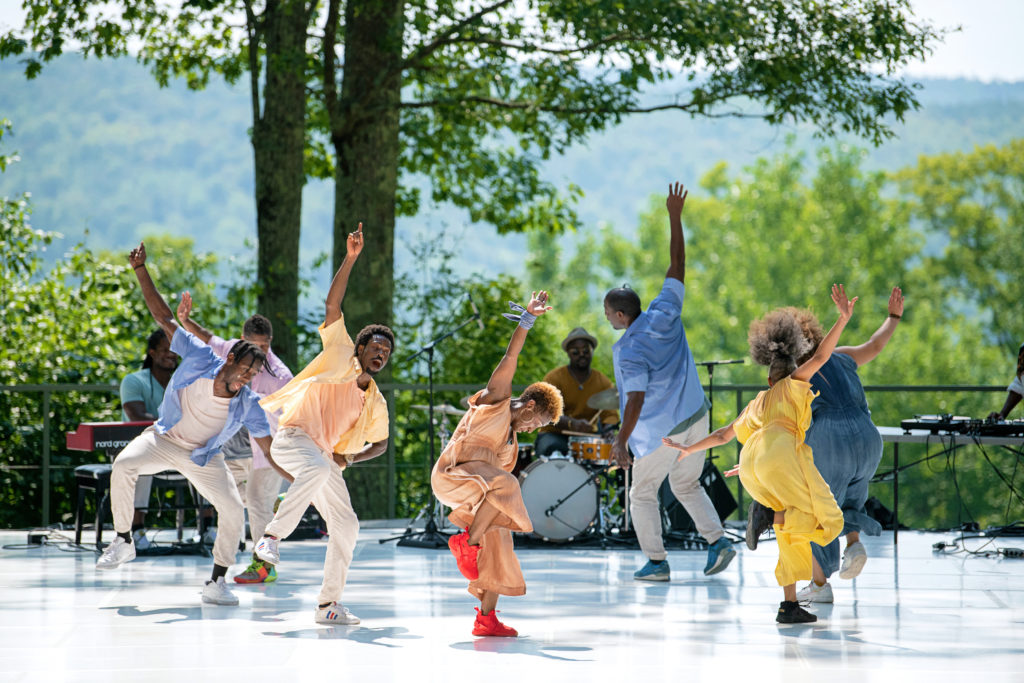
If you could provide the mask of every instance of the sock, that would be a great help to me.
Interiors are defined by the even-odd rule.
[[[320,609],[325,608],[332,604],[333,603],[330,602],[326,603],[318,605],[318,606]]]
[[[116,534],[123,539],[129,544],[133,542],[131,532],[120,532]]]
[[[226,576],[227,571],[228,567],[215,564],[214,565],[211,577],[211,582],[216,582],[220,578]]]

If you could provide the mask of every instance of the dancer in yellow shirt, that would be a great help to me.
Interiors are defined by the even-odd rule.
[[[683,446],[667,438],[663,442],[681,451],[679,458],[739,439],[743,446],[737,471],[744,486],[756,500],[774,511],[774,525],[779,547],[779,559],[775,574],[785,596],[775,619],[781,623],[804,623],[817,621],[817,617],[800,607],[796,597],[796,581],[810,579],[812,574],[811,542],[826,546],[843,530],[843,515],[828,486],[815,467],[811,449],[804,441],[804,435],[810,423],[813,395],[809,380],[830,357],[858,299],[848,299],[842,285],[833,285],[831,295],[840,316],[811,358],[798,367],[796,362],[810,347],[792,310],[775,310],[751,325],[748,336],[751,354],[756,363],[769,366],[768,390],[759,393],[733,422],[693,445]]]

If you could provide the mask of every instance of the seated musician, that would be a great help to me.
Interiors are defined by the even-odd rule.
[[[564,399],[564,413],[557,422],[542,429],[535,442],[535,455],[549,455],[554,452],[569,453],[567,432],[595,433],[619,422],[617,410],[598,410],[588,407],[587,402],[590,397],[613,386],[611,380],[602,373],[591,368],[593,352],[597,345],[597,339],[580,326],[570,332],[561,344],[568,357],[568,364],[547,373],[543,380],[559,389]]]
[[[1009,387],[1006,399],[1003,408],[999,411],[993,411],[988,416],[989,419],[1000,420],[1005,420],[1014,407],[1024,398],[1024,343],[1019,348],[1015,375],[1013,381]]]
[[[163,399],[165,389],[177,365],[177,356],[170,348],[170,344],[163,329],[156,329],[147,339],[146,355],[141,369],[125,376],[120,383],[120,397],[122,408],[121,421],[128,422],[156,421],[159,417],[159,407]],[[145,516],[151,491],[152,476],[141,476],[138,481],[135,494],[135,510],[132,526],[132,535],[137,549],[144,550],[150,546],[146,535]]]

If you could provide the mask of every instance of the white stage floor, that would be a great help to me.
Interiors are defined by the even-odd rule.
[[[363,620],[357,627],[323,627],[312,621],[326,545],[321,540],[283,543],[279,582],[263,586],[235,586],[239,607],[201,605],[199,591],[211,568],[210,558],[186,555],[141,558],[109,574],[95,571],[93,553],[68,553],[52,547],[0,551],[0,681],[284,681],[530,681],[658,682],[685,680],[748,681],[959,681],[977,676],[986,682],[1024,680],[1024,560],[937,554],[931,544],[956,539],[956,534],[901,532],[897,560],[890,532],[864,541],[871,559],[856,581],[834,580],[835,605],[811,605],[817,624],[780,626],[773,619],[781,593],[773,577],[778,548],[771,540],[752,553],[739,543],[734,563],[717,577],[703,577],[704,551],[671,551],[672,581],[666,584],[637,583],[630,575],[643,563],[639,551],[547,549],[518,551],[529,588],[526,596],[500,600],[501,619],[521,632],[518,639],[472,637],[473,602],[449,552],[378,544],[392,529],[362,530],[346,592],[346,605]],[[2,544],[24,544],[26,532],[0,532]],[[1003,538],[988,547],[1024,547],[1024,538]],[[231,577],[248,562],[241,553]],[[967,540],[968,548],[978,548],[984,540]]]

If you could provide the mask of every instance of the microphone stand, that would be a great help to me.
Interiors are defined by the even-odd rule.
[[[709,388],[708,392],[709,400],[709,423],[710,431],[714,431],[713,420],[714,394],[713,393],[713,382],[714,368],[718,365],[741,364],[745,363],[745,359],[734,359],[732,360],[720,360],[695,362],[695,365],[700,365],[705,366],[708,373],[709,383]],[[710,458],[710,449],[708,452]]]
[[[397,540],[397,546],[438,549],[447,548],[449,536],[440,531],[435,518],[436,499],[431,488],[427,503],[410,522],[405,531],[399,536],[379,540],[379,544]],[[425,354],[428,368],[428,448],[430,468],[431,473],[435,463],[434,428],[434,407],[433,368],[435,347],[441,342],[452,336],[469,324],[480,320],[479,312],[474,314],[449,331],[432,340],[401,362],[409,362]],[[412,527],[428,508],[429,512],[423,532],[413,532]]]

